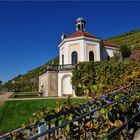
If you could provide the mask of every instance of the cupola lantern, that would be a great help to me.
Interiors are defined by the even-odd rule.
[[[81,31],[85,30],[85,26],[86,22],[84,19],[85,18],[79,17],[78,19],[77,17],[76,23],[75,21],[76,27],[77,32],[79,30],[83,30]]]

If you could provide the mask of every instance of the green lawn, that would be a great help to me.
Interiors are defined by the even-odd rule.
[[[56,107],[56,101],[58,101],[58,99],[47,99],[45,100],[37,100],[21,101],[8,101],[3,104],[0,108],[0,131],[5,132],[9,131],[16,128],[20,127],[21,124],[28,120],[30,116],[31,116],[33,112],[37,112],[39,111],[41,107],[51,105],[52,108]],[[76,102],[83,101],[83,99],[72,99],[72,101]],[[65,102],[68,99],[61,99],[61,103]]]

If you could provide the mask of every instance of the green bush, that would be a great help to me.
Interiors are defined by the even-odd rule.
[[[129,60],[127,60],[123,62],[110,61],[104,62],[82,62],[77,65],[73,71],[72,84],[75,90],[77,95],[87,94],[90,95],[100,95],[104,93],[115,89],[126,85],[134,85],[139,86],[140,80],[140,66],[139,61]],[[95,91],[97,87],[97,89],[99,90]]]
[[[120,53],[121,52],[123,59],[126,58],[130,57],[131,55],[131,49],[126,46],[128,45],[121,45],[119,49]]]

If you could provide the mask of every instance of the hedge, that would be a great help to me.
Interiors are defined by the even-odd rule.
[[[127,85],[132,85],[138,87],[140,86],[140,62],[135,60],[127,60],[123,62],[110,61],[102,62],[82,62],[77,65],[73,71],[72,84],[75,90],[77,95],[81,95],[86,94],[91,96],[96,95],[100,95],[102,94],[121,87]]]

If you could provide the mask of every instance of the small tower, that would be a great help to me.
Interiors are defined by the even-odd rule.
[[[86,22],[84,19],[85,18],[79,17],[78,19],[77,17],[76,23],[75,21],[76,27],[77,32],[79,30],[83,30],[81,31],[85,30],[85,26]]]

